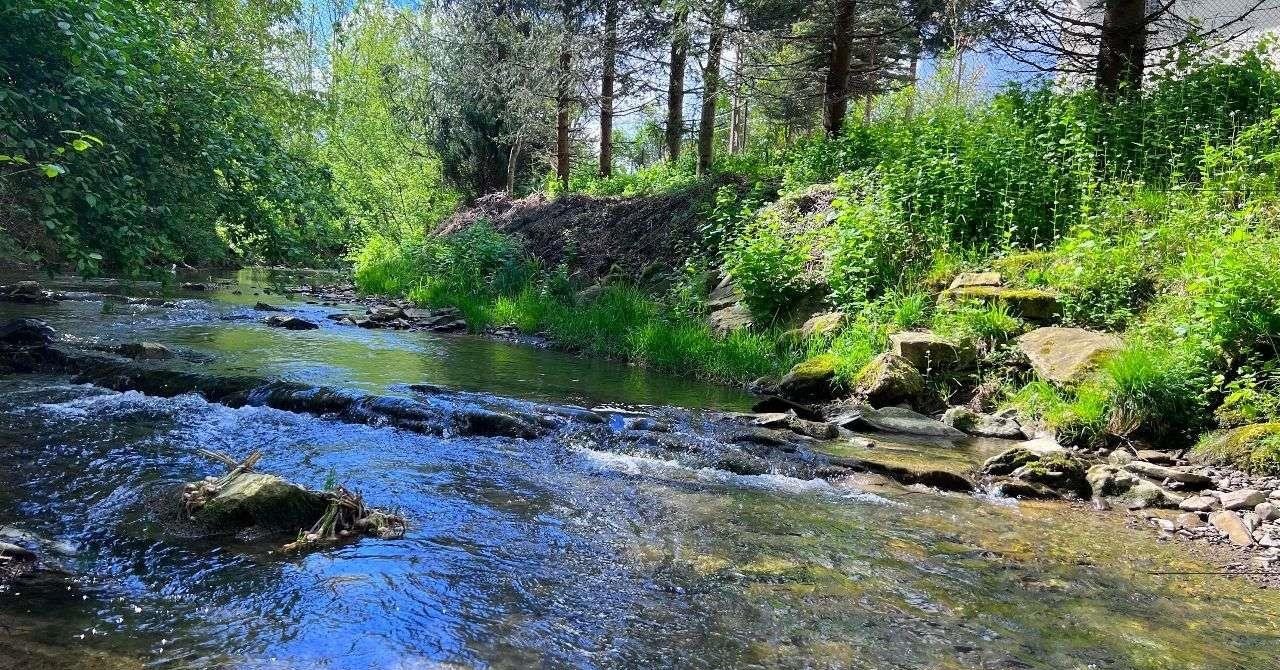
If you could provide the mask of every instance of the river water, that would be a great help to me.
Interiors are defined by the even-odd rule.
[[[1280,669],[1280,596],[1233,579],[1192,573],[1214,569],[1118,519],[1064,506],[764,474],[744,475],[600,449],[579,440],[438,437],[257,407],[229,408],[190,394],[167,399],[107,390],[47,374],[0,376],[0,533],[32,533],[57,548],[71,577],[18,582],[0,591],[0,668],[892,668],[1211,668]],[[695,427],[700,411],[744,409],[751,400],[733,389],[702,385],[629,367],[479,338],[356,329],[324,320],[335,309],[261,293],[300,279],[246,270],[212,292],[167,291],[174,307],[131,306],[101,294],[166,294],[158,285],[55,280],[45,286],[86,293],[48,308],[0,304],[0,319],[39,315],[71,343],[161,341],[182,353],[175,365],[216,373],[246,373],[381,394],[408,394],[407,383],[428,382],[475,394],[675,413]],[[369,539],[302,555],[277,553],[278,543],[231,543],[177,534],[158,517],[156,498],[178,484],[220,471],[195,453],[201,447],[242,456],[262,450],[260,469],[318,488],[332,475],[362,492],[371,504],[400,511],[411,524],[402,540]],[[318,331],[292,332],[264,327],[251,305],[261,299],[323,324]]]

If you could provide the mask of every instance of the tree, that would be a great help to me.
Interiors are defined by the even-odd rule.
[[[599,177],[606,178],[611,177],[613,166],[613,111],[618,46],[617,41],[618,11],[617,0],[604,0],[604,31],[600,101],[600,124]]]
[[[708,17],[709,33],[706,63],[703,69],[703,86],[697,145],[697,158],[696,173],[700,178],[709,172],[713,158],[717,100],[719,95],[720,71],[725,32],[725,22],[726,0],[713,0]]]
[[[1176,0],[1089,0],[1082,4],[1067,0],[1011,0],[994,4],[986,10],[991,25],[999,27],[1000,38],[993,42],[1006,54],[1034,70],[1069,76],[1091,77],[1096,90],[1104,97],[1113,98],[1125,92],[1141,90],[1148,67],[1184,50],[1203,51],[1217,48],[1241,36],[1248,18],[1270,4],[1272,0],[1246,0],[1243,7],[1223,17],[1219,4],[1208,0],[1180,2]]]
[[[835,11],[832,19],[827,71],[824,85],[823,108],[823,129],[829,137],[835,137],[841,133],[847,111],[849,78],[852,49],[851,40],[855,10],[855,0],[834,0]]]
[[[673,163],[678,159],[684,130],[684,118],[683,114],[685,77],[689,44],[688,21],[688,7],[681,3],[674,11],[670,32],[670,50],[667,95],[667,110],[665,132],[668,160]]]

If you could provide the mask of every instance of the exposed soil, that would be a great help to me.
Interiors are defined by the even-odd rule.
[[[565,263],[576,276],[592,280],[620,272],[634,278],[646,278],[675,267],[694,250],[698,239],[699,212],[712,201],[716,188],[724,182],[699,185],[683,192],[653,196],[625,197],[595,197],[570,193],[550,201],[542,193],[514,200],[500,192],[480,198],[469,208],[459,212],[442,222],[436,232],[444,234],[454,233],[482,220],[490,221],[497,229],[519,238],[530,253],[549,268]]]

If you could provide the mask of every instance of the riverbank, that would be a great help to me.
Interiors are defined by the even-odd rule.
[[[1128,523],[1147,528],[1162,541],[1174,542],[1190,555],[1209,559],[1225,574],[1233,574],[1268,587],[1280,586],[1280,477],[1205,463],[1185,447],[1160,448],[1151,444],[1106,446],[1063,444],[1035,418],[1013,411],[990,414],[928,398],[921,374],[928,370],[895,370],[870,375],[874,383],[847,397],[830,398],[829,372],[807,380],[793,374],[782,383],[759,381],[750,386],[759,399],[750,421],[815,437],[831,437],[850,428],[885,432],[880,439],[914,435],[915,439],[998,438],[1012,441],[1008,450],[957,463],[935,451],[876,449],[876,439],[844,436],[865,449],[837,448],[833,453],[854,459],[860,469],[890,477],[900,483],[1019,498],[1088,501],[1095,510],[1116,509]],[[389,311],[413,311],[412,302],[355,294],[350,286],[311,287],[309,295],[318,300],[358,303],[366,307],[365,328],[408,328],[412,325],[378,318]],[[889,337],[894,353],[880,356],[876,361],[911,360],[941,369],[962,359],[951,344],[919,335]],[[561,346],[546,332],[523,335],[515,327],[490,327],[479,334],[534,346]],[[935,406],[932,416],[894,407],[893,403]],[[1044,358],[1052,359],[1051,345],[1034,337],[1029,340]],[[1068,340],[1065,348],[1079,358],[1079,343]],[[1047,360],[1038,360],[1042,369],[1053,367]],[[1060,328],[1053,334],[1078,335]]]

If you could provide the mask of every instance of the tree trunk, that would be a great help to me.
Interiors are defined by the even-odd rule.
[[[736,48],[735,55],[735,75],[732,98],[730,127],[729,150],[730,154],[739,154],[745,152],[747,140],[748,100],[743,87],[743,44],[739,43]]]
[[[1141,88],[1144,76],[1147,47],[1147,13],[1145,0],[1105,0],[1103,22],[1097,63],[1096,88],[1106,99],[1114,98],[1124,90],[1135,91]]]
[[[682,6],[677,9],[673,20],[669,78],[665,135],[669,161],[674,163],[679,158],[683,129],[684,77],[685,73],[689,38],[687,27],[688,11],[686,7]]]
[[[828,137],[837,137],[841,132],[847,111],[851,52],[851,36],[855,13],[855,0],[834,0],[835,12],[832,28],[828,70],[824,86],[823,117],[824,129]]]
[[[916,100],[918,95],[919,75],[919,64],[921,48],[918,44],[913,48],[910,58],[909,69],[909,90],[910,94],[907,100],[907,104],[905,114],[905,118],[910,119],[914,115]]]
[[[604,0],[604,50],[601,83],[601,91],[599,171],[600,177],[607,178],[611,176],[613,159],[613,110],[616,69],[617,35],[617,0]]]
[[[719,93],[720,71],[724,39],[725,0],[715,0],[709,19],[711,23],[707,59],[703,76],[703,90],[697,147],[698,152],[696,173],[700,178],[709,172],[713,160],[717,102]]]
[[[563,0],[563,27],[564,31],[559,60],[559,71],[557,97],[556,143],[556,174],[562,189],[568,191],[570,174],[569,122],[571,61],[570,40],[570,12],[567,0]]]

